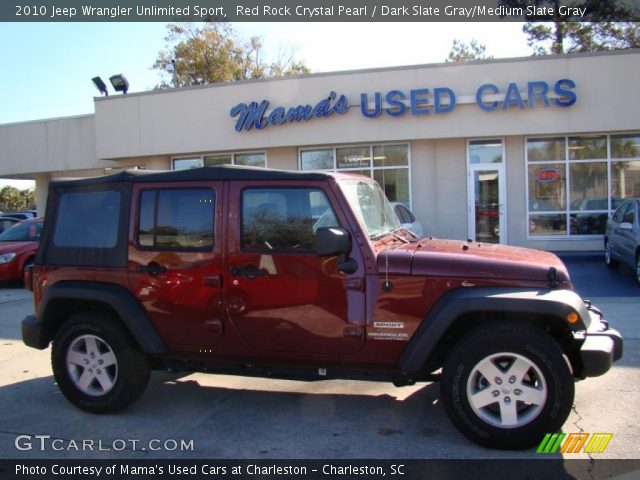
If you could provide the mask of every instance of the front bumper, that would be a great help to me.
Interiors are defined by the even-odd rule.
[[[582,332],[576,333],[576,336],[583,337],[583,342],[580,348],[580,357],[582,365],[582,369],[580,377],[594,377],[602,375],[611,369],[612,363],[620,359],[623,354],[623,339],[621,335],[617,330],[610,328],[608,322],[604,320],[601,312],[596,308],[587,303],[588,310],[591,318],[590,324],[586,332]]]
[[[21,327],[23,342],[27,346],[41,350],[45,349],[49,346],[49,341],[46,337],[41,324],[38,323],[36,315],[28,315],[21,323]]]

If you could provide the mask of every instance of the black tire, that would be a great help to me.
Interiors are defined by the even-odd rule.
[[[610,244],[608,241],[605,241],[604,254],[605,264],[608,268],[612,269],[618,267],[619,263],[619,261],[613,258],[613,257]]]
[[[637,253],[636,251],[635,271],[635,275],[638,285],[640,285],[640,251],[638,251]]]
[[[574,379],[558,345],[549,335],[537,328],[507,323],[493,323],[479,327],[459,341],[450,352],[446,360],[441,381],[441,395],[445,411],[456,428],[471,440],[486,447],[513,450],[525,449],[538,445],[546,433],[554,433],[559,431],[570,413],[574,398]],[[501,376],[488,381],[478,370],[492,371],[490,365],[497,366]],[[532,364],[528,370],[523,369],[522,380],[511,381],[515,376],[516,362],[520,365]],[[515,412],[515,423],[510,426],[498,425],[508,417],[508,412]],[[535,394],[538,399],[528,404],[521,401],[525,396]],[[488,402],[486,406],[477,408],[483,401]],[[476,398],[472,407],[470,397]],[[484,394],[484,400],[480,400],[479,394]]]
[[[80,409],[92,413],[100,414],[121,411],[137,400],[145,391],[150,375],[149,359],[142,353],[129,333],[122,325],[117,318],[109,314],[100,312],[85,312],[74,315],[61,326],[56,335],[52,350],[52,365],[55,379],[62,392],[71,403]],[[91,356],[91,352],[98,352],[95,357]],[[76,362],[75,357],[84,359]]]

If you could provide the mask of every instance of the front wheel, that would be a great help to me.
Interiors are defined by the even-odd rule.
[[[52,351],[52,365],[55,379],[64,396],[78,408],[93,413],[110,413],[122,410],[138,399],[145,390],[150,374],[150,369],[147,357],[140,351],[129,333],[119,322],[117,318],[102,312],[87,312],[74,315],[62,325],[55,338]]]
[[[605,244],[605,263],[608,268],[614,268],[618,266],[619,262],[613,258],[612,249],[610,242],[607,241]]]
[[[441,394],[445,410],[452,422],[460,432],[477,443],[491,448],[510,449],[525,449],[537,445],[546,433],[558,432],[569,415],[574,400],[574,381],[570,370],[556,341],[544,332],[532,327],[499,323],[485,325],[472,332],[455,345],[445,362],[441,384]]]

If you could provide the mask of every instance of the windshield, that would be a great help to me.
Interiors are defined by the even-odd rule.
[[[375,181],[362,179],[354,179],[352,180],[342,180],[340,184],[351,207],[359,221],[365,228],[370,239],[373,239],[394,231],[400,227],[400,223],[393,211],[383,191]]]
[[[37,241],[39,240],[42,227],[42,222],[22,222],[24,223],[19,223],[0,234],[0,242],[13,241]]]

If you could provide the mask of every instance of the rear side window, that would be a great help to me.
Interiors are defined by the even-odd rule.
[[[56,247],[71,248],[114,248],[118,240],[118,231],[121,203],[121,194],[117,191],[105,190],[100,191],[70,192],[62,194],[59,201],[58,213],[53,236],[53,243]]]
[[[298,188],[253,188],[242,191],[242,244],[243,248],[254,250],[281,250],[310,251],[315,248],[314,237],[316,230],[321,227],[328,227],[339,226],[334,212],[324,192],[318,189]]]
[[[140,197],[137,237],[138,246],[142,249],[196,251],[212,249],[213,243],[214,221],[215,211],[215,194],[212,189],[156,189],[143,191]]]

